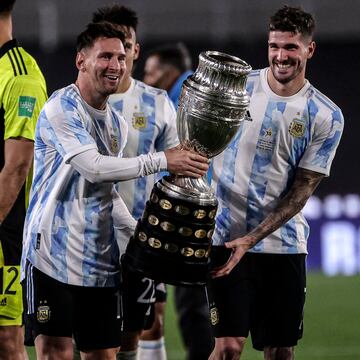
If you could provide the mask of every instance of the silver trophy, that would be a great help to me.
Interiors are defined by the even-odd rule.
[[[124,265],[149,277],[160,281],[177,285],[201,285],[205,283],[208,275],[211,238],[215,224],[215,217],[218,203],[214,192],[208,183],[206,177],[195,178],[170,174],[155,184],[152,193],[123,258]],[[244,120],[248,119],[247,114],[249,103],[249,97],[246,92],[246,79],[252,68],[239,58],[215,51],[208,51],[200,54],[198,69],[183,84],[177,115],[177,127],[180,143],[184,149],[194,150],[210,159],[222,152],[232,140]]]

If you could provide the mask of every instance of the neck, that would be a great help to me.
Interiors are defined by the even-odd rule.
[[[269,68],[267,76],[267,79],[269,86],[274,93],[280,96],[284,97],[288,97],[294,95],[302,89],[302,88],[305,84],[305,73],[304,71],[292,80],[286,83],[282,83],[275,79],[272,72],[270,68]]]
[[[86,86],[83,85],[81,81],[77,80],[75,84],[78,88],[81,96],[85,101],[87,104],[96,109],[100,110],[104,110],[106,106],[107,96],[105,97],[101,95],[97,94],[94,94],[88,91],[87,90]]]
[[[0,47],[13,38],[12,35],[12,20],[10,14],[7,16],[0,16]]]
[[[128,76],[130,77],[123,78],[120,82],[117,91],[117,93],[123,93],[127,91],[130,87],[131,85],[132,77]]]

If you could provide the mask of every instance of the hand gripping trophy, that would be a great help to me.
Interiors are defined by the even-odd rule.
[[[209,259],[212,235],[215,224],[215,217],[218,203],[213,191],[207,182],[206,177],[198,178],[170,175],[163,178],[155,184],[141,219],[139,220],[134,234],[130,240],[122,260],[123,265],[142,273],[144,276],[175,285],[201,285],[205,283],[209,272]],[[200,54],[198,69],[183,84],[177,115],[177,128],[180,142],[183,148],[192,149],[210,158],[222,152],[234,137],[243,121],[247,119],[246,115],[249,104],[249,98],[245,89],[247,77],[251,70],[250,66],[239,58],[215,51],[208,51]]]

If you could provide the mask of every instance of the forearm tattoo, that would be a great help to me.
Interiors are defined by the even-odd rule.
[[[285,196],[280,200],[278,204],[258,226],[251,231],[247,236],[251,237],[252,246],[276,230],[280,227],[300,211],[305,205],[307,201],[321,181],[325,175],[316,172],[300,168],[298,168],[293,184]]]

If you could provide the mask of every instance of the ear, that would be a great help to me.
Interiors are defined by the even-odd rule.
[[[76,60],[76,66],[79,71],[84,72],[86,70],[85,63],[85,57],[83,52],[81,51],[77,53]]]
[[[307,57],[308,59],[312,58],[312,55],[313,57],[315,51],[316,45],[315,41],[311,41],[308,46],[308,53]]]
[[[140,44],[138,43],[136,43],[134,49],[135,53],[134,54],[134,60],[137,60],[139,58],[140,52]]]

